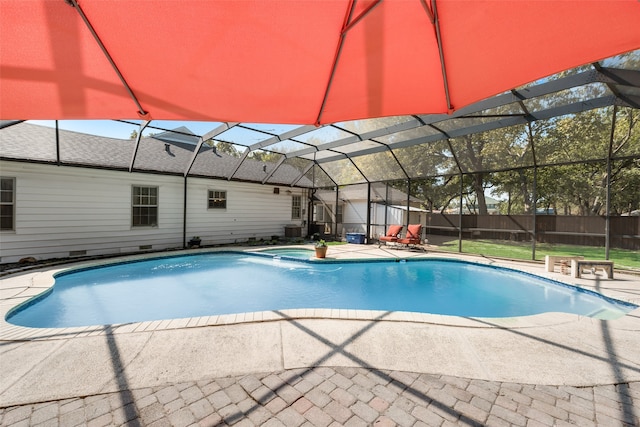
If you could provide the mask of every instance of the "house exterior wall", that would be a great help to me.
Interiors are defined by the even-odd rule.
[[[405,212],[404,210],[376,203],[377,204],[372,204],[371,226],[370,235],[372,238],[376,238],[386,233],[385,218],[385,209],[387,212],[386,219],[387,225],[396,224],[405,224]],[[364,200],[361,204],[361,209],[364,209],[366,214],[366,203]],[[366,226],[366,215],[362,224],[363,230]]]
[[[405,224],[405,210],[393,207],[380,204],[374,204],[372,214],[372,224],[381,225],[385,225],[385,209],[386,211],[386,220],[387,224]]]
[[[367,202],[366,201],[353,200],[355,201],[347,201],[343,207],[343,234],[348,233],[365,233],[365,230],[367,222]]]
[[[300,219],[292,219],[292,195],[302,195],[302,209],[305,209],[307,196],[303,189],[295,188],[280,189],[279,194],[273,194],[274,185],[264,185],[223,180],[216,180],[196,178],[189,178],[189,184],[187,202],[187,238],[196,235],[201,237],[203,245],[229,243],[238,243],[245,242],[251,238],[259,239],[264,238],[268,239],[272,236],[284,236],[284,227],[288,225],[303,226],[306,215],[306,210]],[[227,192],[227,209],[209,209],[207,205],[208,190],[222,190]],[[302,235],[307,235],[304,227]]]
[[[84,255],[97,255],[136,252],[142,249],[159,250],[170,248],[181,248],[183,244],[183,207],[184,177],[149,174],[4,161],[0,161],[0,176],[15,178],[15,230],[0,232],[0,263],[15,262],[25,257],[44,259]],[[304,217],[295,221],[291,219],[292,194],[305,196],[302,189],[291,188],[291,195],[286,190],[274,195],[273,186],[222,180],[191,178],[187,180],[187,240],[194,235],[201,236],[203,245],[244,242],[251,238],[269,238],[274,235],[283,236],[285,226],[290,224],[303,225]],[[132,189],[133,185],[158,186],[158,225],[153,227],[132,227]],[[208,189],[227,191],[227,209],[208,209]]]

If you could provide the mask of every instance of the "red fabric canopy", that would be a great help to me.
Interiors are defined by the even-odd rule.
[[[212,0],[80,0],[78,10],[63,0],[0,0],[0,119],[138,119],[138,104],[152,119],[317,124],[371,117],[411,114],[444,113],[554,73],[640,47],[640,3],[636,0],[604,1],[427,0],[381,1],[319,0]],[[83,20],[82,11],[133,93],[129,93]]]

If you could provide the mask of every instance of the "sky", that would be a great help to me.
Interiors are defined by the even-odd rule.
[[[141,120],[132,120],[125,123],[113,120],[59,120],[59,129],[119,139],[130,139],[133,131],[139,132]],[[215,137],[215,141],[225,141],[243,147],[250,146],[270,138],[274,135],[280,135],[290,130],[300,127],[300,125],[266,124],[260,124],[242,123],[243,126],[236,126]],[[173,121],[154,120],[143,132],[143,136],[147,136],[151,133],[157,134],[169,130],[185,127],[197,135],[203,135],[219,127],[221,122]],[[324,126],[302,135],[298,135],[295,139],[299,141],[315,144],[351,136],[349,134],[330,126]],[[279,152],[288,152],[298,150],[309,147],[291,140],[284,140],[271,145],[264,149]],[[28,123],[55,128],[55,120],[29,120]],[[252,128],[247,130],[244,126]]]
[[[58,122],[61,129],[96,135],[124,139],[129,139],[133,130],[138,131],[141,121],[130,121],[136,125],[109,120],[62,120]],[[217,127],[219,123],[185,121],[183,122],[153,121],[150,125],[170,129],[174,129],[182,126],[186,127],[196,134],[203,134]],[[30,120],[29,123],[45,126],[55,127],[55,121],[51,120]],[[147,128],[143,134],[162,132],[160,130]]]
[[[125,123],[112,120],[60,120],[59,125],[60,129],[68,130],[83,133],[121,139],[129,139],[132,132],[139,131],[140,120],[132,120]],[[260,130],[268,134],[252,131],[237,127],[225,132],[227,138],[223,137],[219,139],[226,140],[233,139],[239,143],[249,145],[269,138],[271,134],[281,134],[289,130],[299,127],[299,125],[265,124],[245,124],[252,128]],[[170,130],[184,126],[197,135],[203,135],[217,127],[222,123],[216,122],[178,121],[165,121],[157,120],[151,122],[144,132],[145,136],[151,133],[159,133],[163,131],[153,128],[157,127]],[[331,140],[338,131],[330,127],[316,129],[311,135],[302,135],[298,137],[301,141],[311,136],[321,140]],[[55,120],[29,120],[28,123],[55,128]]]

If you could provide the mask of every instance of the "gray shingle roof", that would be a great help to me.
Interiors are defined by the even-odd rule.
[[[128,169],[135,149],[135,140],[111,138],[80,133],[60,129],[59,133],[61,165],[69,165],[118,169]],[[191,133],[187,128],[179,129],[182,134],[171,135],[167,132],[151,137],[141,138],[133,170],[177,174],[183,174],[187,169],[198,141],[197,137],[193,138],[183,134]],[[0,159],[30,161],[57,163],[55,129],[23,122],[0,130]],[[190,171],[190,175],[227,179],[237,167],[239,158],[220,152],[214,152],[211,148],[203,144]],[[263,168],[265,163],[246,158],[233,176],[235,180],[261,182],[273,168],[274,164],[267,164],[267,172]],[[271,184],[289,185],[300,175],[300,170],[283,163],[266,183]],[[310,182],[304,178],[296,185],[301,186],[311,186]]]

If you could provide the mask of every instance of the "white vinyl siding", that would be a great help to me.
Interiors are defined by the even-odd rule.
[[[16,193],[14,233],[3,233],[0,248],[0,262],[14,262],[24,257],[33,257],[40,259],[69,257],[71,252],[86,251],[86,255],[96,255],[126,253],[139,251],[141,246],[151,246],[152,251],[182,247],[183,181],[175,177],[134,173],[49,165],[27,164],[0,161],[0,167],[4,173],[12,173],[20,190]],[[159,208],[158,227],[131,227],[132,215],[132,185],[146,186],[152,181],[162,194],[162,204]]]
[[[187,214],[187,236],[197,235],[201,237],[203,245],[235,243],[247,242],[248,239],[270,239],[272,235],[284,236],[284,227],[291,224],[291,197],[287,194],[274,194],[273,187],[265,185],[222,180],[216,190],[225,192],[227,196],[226,209],[210,209],[202,203],[203,199],[208,197],[208,193],[212,186],[211,179],[197,178],[188,179]],[[294,188],[294,194],[303,190]]]
[[[137,252],[142,247],[151,246],[151,250],[178,249],[183,247],[184,203],[184,177],[176,176],[125,172],[5,161],[0,161],[3,176],[13,177],[20,188],[15,194],[14,232],[2,234],[0,249],[0,262],[12,262],[31,256],[40,259],[69,257],[71,252],[86,251],[86,256]],[[291,195],[273,194],[273,187],[259,184],[215,179],[215,189],[234,196],[226,202],[227,209],[210,209],[203,203],[212,187],[212,179],[194,178],[187,179],[187,240],[192,236],[200,236],[204,245],[246,242],[250,239],[270,239],[272,235],[284,236],[285,226],[291,225]],[[132,227],[132,186],[147,186],[151,183],[158,188],[157,227]],[[302,189],[292,188],[293,194],[304,194]]]

